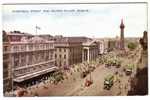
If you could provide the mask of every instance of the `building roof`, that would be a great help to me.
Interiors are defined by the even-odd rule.
[[[27,35],[28,36],[29,35],[33,36],[31,34],[18,31],[10,31],[12,32],[7,32],[7,35],[15,35],[20,36],[18,35],[22,36]]]
[[[16,42],[17,41],[13,41],[9,43],[11,44],[30,44],[43,43],[54,43],[54,41],[50,40],[52,41],[49,41],[46,39],[36,36],[28,39],[27,37],[22,37],[21,40]]]
[[[45,42],[49,42],[47,40],[41,37],[36,36],[31,38],[27,41],[30,42],[34,43]]]
[[[97,44],[96,40],[92,40],[90,41],[85,42],[84,41],[83,46],[92,46]]]
[[[54,39],[56,39],[56,43],[69,43],[78,42],[82,43],[87,41],[89,39],[86,37],[61,37],[57,38]]]

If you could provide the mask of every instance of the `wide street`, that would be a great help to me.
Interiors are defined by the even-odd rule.
[[[118,57],[124,62],[120,65],[123,65],[119,68],[114,67],[116,66],[111,66],[110,68],[106,68],[104,64],[99,64],[96,62],[95,61],[94,66],[96,66],[93,72],[89,73],[85,78],[81,78],[81,73],[85,68],[86,70],[86,66],[83,65],[85,64],[81,64],[75,65],[75,67],[70,69],[70,71],[64,71],[65,79],[58,83],[59,84],[54,84],[52,83],[48,80],[39,84],[32,86],[27,89],[28,93],[24,95],[27,96],[105,96],[110,95],[114,96],[119,95],[127,95],[131,87],[130,86],[130,77],[132,76],[127,76],[123,70],[123,66],[127,64],[127,63],[131,63],[131,62],[136,64],[139,56],[141,55],[135,55],[141,53],[136,53],[141,51],[137,49],[138,51],[135,50],[132,54],[133,55],[132,57]],[[114,85],[109,89],[111,90],[107,90],[103,88],[104,86],[104,81],[105,77],[109,74],[111,74],[115,76],[114,81]],[[90,80],[94,83],[89,86],[87,88],[85,85],[86,80]],[[111,56],[115,56],[115,53],[110,53]],[[129,55],[130,56],[131,56],[131,54]],[[107,54],[106,56],[108,56]],[[117,75],[116,73],[117,71]]]

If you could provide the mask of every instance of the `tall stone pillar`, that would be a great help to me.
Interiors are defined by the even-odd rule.
[[[124,46],[124,27],[125,27],[123,23],[123,18],[121,21],[120,28],[121,32],[119,33],[121,34],[120,37],[120,49],[123,49],[121,50],[125,49]]]

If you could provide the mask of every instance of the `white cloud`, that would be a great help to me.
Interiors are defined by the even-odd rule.
[[[4,14],[3,27],[6,31],[10,31],[17,30],[24,31],[30,33],[35,33],[35,29],[34,29],[36,24],[40,26],[42,30],[39,31],[39,34],[49,34],[53,35],[62,34],[66,36],[74,36],[103,37],[114,37],[117,35],[119,35],[120,31],[119,27],[121,19],[122,18],[124,19],[125,27],[125,36],[142,36],[142,32],[147,29],[146,6],[145,4],[101,4],[93,5],[87,4],[89,5],[40,5],[42,6],[35,5],[29,6],[25,5],[21,7],[16,5],[15,7],[4,5],[5,9],[3,10]],[[43,13],[35,14],[31,13],[23,16],[18,14],[14,15],[10,11],[15,9],[66,9],[88,9],[89,11],[90,12],[80,13],[53,13],[41,14]],[[7,20],[7,18],[11,18],[13,16],[14,19],[11,19]]]

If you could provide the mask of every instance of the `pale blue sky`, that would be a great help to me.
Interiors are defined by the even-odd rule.
[[[66,4],[62,5],[55,4],[51,5],[3,5],[3,29],[7,31],[19,30],[20,31],[35,34],[35,26],[37,25],[42,28],[38,32],[38,34],[49,34],[54,35],[75,36],[79,36],[96,37],[94,38],[103,37],[115,37],[120,34],[120,30],[119,26],[121,22],[122,17],[123,18],[125,26],[125,37],[140,37],[143,35],[143,31],[148,29],[147,28],[147,8],[146,4],[77,4],[79,5],[75,4],[68,5]],[[53,12],[43,13],[42,10],[73,10],[81,9],[84,10],[89,10],[81,13],[74,11],[76,12]],[[35,10],[41,10],[41,12],[34,13],[28,12],[29,13],[17,12],[12,12],[17,10],[28,10],[26,11]]]

